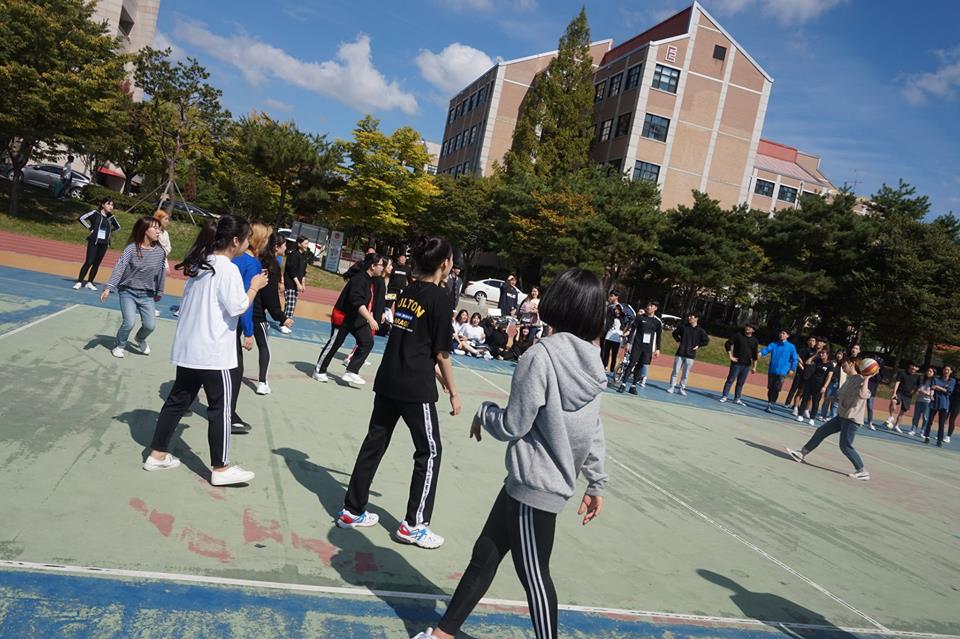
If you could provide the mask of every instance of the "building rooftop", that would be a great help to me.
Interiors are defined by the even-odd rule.
[[[821,172],[812,172],[799,165],[796,160],[801,153],[798,149],[781,143],[765,139],[760,139],[754,164],[756,168],[811,183],[815,183],[827,188],[835,188]],[[805,156],[819,160],[816,156],[804,153]]]

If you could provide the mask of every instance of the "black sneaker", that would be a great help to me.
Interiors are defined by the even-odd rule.
[[[624,384],[622,384],[618,387],[617,392],[622,394],[623,393],[626,391],[626,385]]]
[[[231,434],[248,434],[252,430],[252,426],[242,420],[232,422],[231,427]]]
[[[638,393],[636,385],[632,385],[629,390],[628,393],[635,396],[639,394]]]

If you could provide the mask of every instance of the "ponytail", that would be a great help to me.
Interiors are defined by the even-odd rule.
[[[214,271],[213,267],[209,262],[209,256],[215,252],[227,248],[236,239],[241,243],[249,237],[251,230],[249,223],[243,218],[227,215],[215,220],[208,221],[203,227],[182,262],[174,266],[178,270],[182,270],[187,277],[194,277],[204,270]]]

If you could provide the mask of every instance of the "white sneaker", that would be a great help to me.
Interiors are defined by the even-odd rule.
[[[111,353],[114,357],[119,358],[124,358],[125,354],[124,349],[123,349],[119,347],[114,347],[111,351]]]
[[[86,288],[90,290],[94,291],[98,290],[96,286],[91,282],[87,282],[85,285]]]
[[[179,308],[176,310],[172,312],[174,313],[172,313],[174,317],[178,317],[180,316],[180,312]]]
[[[949,444],[950,442],[950,438],[949,436],[945,436],[943,440],[943,442]]]
[[[803,416],[801,415],[796,415],[796,421],[801,422],[801,424],[804,420]]]
[[[78,281],[71,287],[75,290],[78,290],[82,288],[83,284],[83,283]]]
[[[167,470],[174,469],[180,466],[181,464],[180,460],[172,455],[167,453],[162,460],[157,459],[148,455],[142,466],[143,470],[150,471]]]
[[[797,407],[793,407],[792,411],[792,415],[794,416],[798,416],[799,415],[799,411]]]
[[[742,399],[736,399],[734,402],[734,404],[741,406],[746,406],[745,402],[742,401]]]
[[[355,515],[344,508],[337,515],[336,525],[341,528],[347,528],[370,527],[376,525],[379,521],[379,515],[365,511],[359,515]]]
[[[721,403],[725,403],[729,400],[728,399],[726,396],[722,396],[719,401]]]
[[[811,419],[808,419],[808,424],[811,426],[815,426],[815,421],[813,418],[809,418]]]
[[[281,325],[279,329],[281,333],[286,334],[291,334],[293,330],[288,327]]]
[[[912,429],[907,433],[906,433],[907,435],[912,436],[916,436],[917,434],[917,433],[916,429]]]
[[[435,549],[441,546],[445,541],[443,537],[433,532],[424,524],[412,528],[408,527],[406,523],[402,522],[395,533],[395,538],[404,543],[418,546],[427,549]]]
[[[674,394],[675,392],[675,387],[673,386],[671,386],[665,391],[670,394]]]
[[[464,351],[461,349],[454,349],[454,354],[459,355],[465,355],[465,351]]]
[[[255,476],[254,472],[245,470],[238,466],[233,465],[222,471],[212,471],[211,476],[210,483],[215,486],[224,486],[250,482]]]
[[[903,430],[897,425],[894,425],[893,428],[894,432],[898,433],[899,434],[905,434]]]
[[[326,383],[329,379],[326,373],[320,373],[315,371],[312,375],[312,377],[315,381]]]
[[[790,448],[786,448],[786,450],[791,457],[793,459],[799,463],[804,463],[805,456],[802,451],[797,451]]]
[[[162,314],[161,313],[159,309],[155,309],[155,316],[158,317]]]
[[[640,383],[640,387],[643,388],[646,386],[647,382],[647,377],[642,377]]]
[[[432,628],[427,628],[427,630],[423,632],[419,633],[410,639],[431,639],[435,636],[432,635]]]
[[[809,410],[805,410],[804,409],[803,414],[804,419],[809,419],[810,417],[810,415]]]
[[[854,479],[861,480],[865,481],[870,480],[870,475],[868,471],[864,469],[864,470],[859,471],[849,474],[848,476]]]
[[[493,358],[493,356],[488,352],[484,352],[483,355],[483,359],[488,360],[494,359]]]
[[[149,355],[151,352],[150,348],[147,342],[145,340],[137,343],[137,347],[140,351],[142,355]]]
[[[876,427],[874,423],[872,422],[870,422],[868,426],[871,431],[876,431]]]
[[[365,385],[367,381],[357,374],[349,372],[347,372],[340,378],[345,382],[357,385]]]
[[[269,395],[271,392],[269,385],[265,382],[259,382],[255,392],[259,395]]]
[[[687,396],[687,392],[685,388],[681,387],[679,390],[679,394],[682,396]]]

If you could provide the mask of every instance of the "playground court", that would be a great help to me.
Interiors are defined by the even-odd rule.
[[[399,545],[389,538],[406,501],[413,449],[401,425],[374,481],[371,506],[384,524],[361,532],[337,529],[333,524],[372,405],[371,389],[313,382],[309,375],[328,326],[302,319],[291,339],[272,333],[271,396],[254,395],[255,353],[248,354],[239,412],[255,429],[232,440],[232,460],[258,474],[248,487],[214,488],[208,484],[206,425],[201,400],[186,420],[173,451],[185,464],[172,472],[146,473],[139,468],[174,371],[168,357],[174,326],[168,296],[147,358],[132,352],[115,360],[108,350],[120,319],[115,295],[102,307],[92,291],[73,291],[64,277],[0,266],[0,568],[0,637],[311,637],[404,638],[435,624],[451,594],[502,481],[504,445],[486,436],[480,444],[466,437],[472,413],[481,400],[506,401],[510,364],[457,359],[456,373],[465,411],[451,418],[441,395],[442,463],[433,526],[448,542],[435,552]],[[586,528],[579,525],[574,500],[559,518],[552,569],[561,603],[561,637],[960,637],[960,493],[954,476],[960,460],[955,448],[934,449],[907,437],[861,431],[856,442],[874,479],[855,483],[833,437],[804,466],[788,460],[783,446],[801,446],[813,429],[787,419],[784,411],[768,416],[755,398],[747,408],[718,404],[716,391],[692,390],[687,398],[668,395],[656,380],[638,398],[609,392],[603,399],[610,481],[603,514]],[[521,589],[508,559],[463,636],[479,639],[533,638]],[[362,373],[371,381],[379,353]]]

